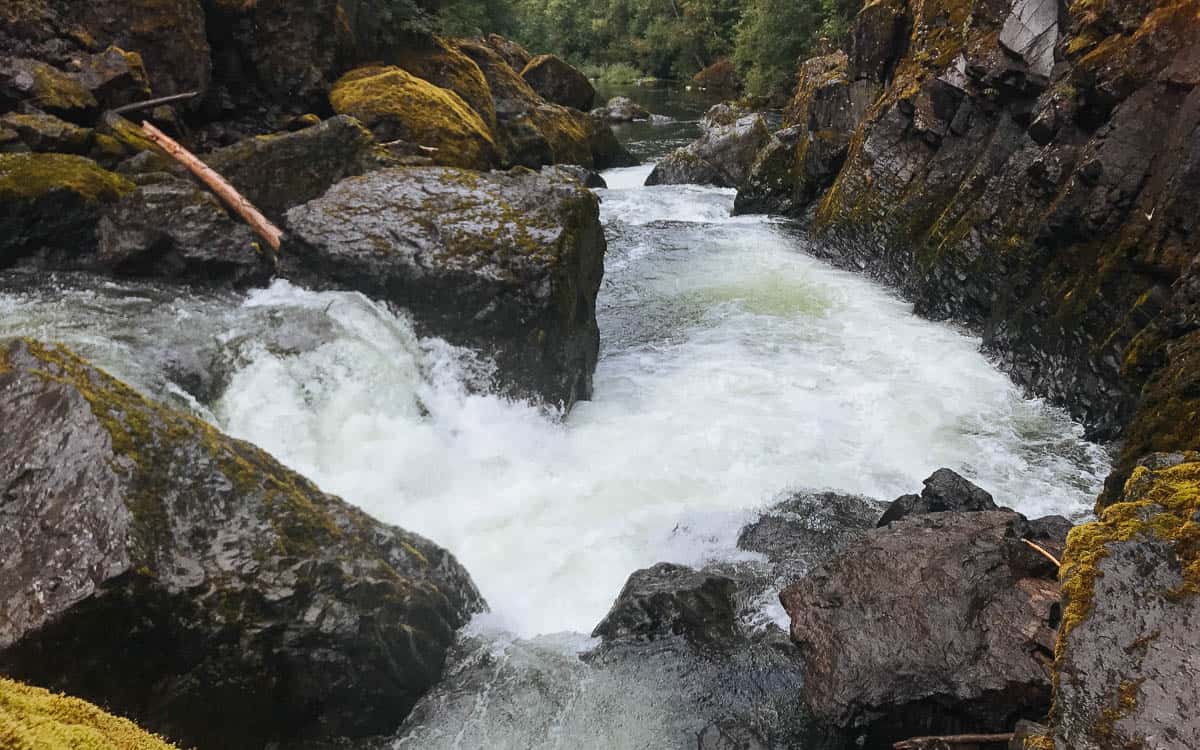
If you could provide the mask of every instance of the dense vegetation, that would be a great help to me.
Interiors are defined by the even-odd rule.
[[[551,51],[597,75],[618,79],[645,75],[663,78],[686,78],[724,57],[732,58],[750,94],[767,94],[788,90],[798,61],[822,47],[840,42],[859,3],[854,0],[449,0],[440,11],[443,26],[452,33],[496,32],[513,37],[535,52]]]

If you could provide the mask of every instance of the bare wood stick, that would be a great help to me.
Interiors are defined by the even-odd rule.
[[[255,232],[277,253],[280,248],[282,231],[275,226],[230,184],[226,180],[179,144],[149,122],[142,122],[142,129],[152,141],[185,166],[246,221]]]
[[[116,114],[121,114],[185,100],[193,98],[197,96],[199,92],[194,91],[192,92],[182,93],[128,104],[111,110],[110,111]]]
[[[1022,541],[1041,554],[1052,562],[1057,567],[1061,567],[1061,562],[1051,553],[1041,546],[1027,539],[1022,538]]]
[[[997,734],[969,734],[919,737],[907,739],[893,744],[893,750],[919,750],[926,747],[935,747],[939,745],[953,745],[1008,742],[1012,740],[1014,732]]]

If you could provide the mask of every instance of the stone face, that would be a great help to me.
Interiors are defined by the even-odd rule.
[[[440,336],[456,344],[470,346],[496,359],[499,386],[506,392],[539,398],[568,407],[577,399],[589,397],[598,348],[595,300],[603,270],[605,244],[595,196],[574,179],[534,174],[524,170],[484,173],[442,168],[386,169],[340,182],[320,198],[288,212],[286,227],[290,240],[281,255],[283,274],[318,287],[350,288],[410,310],[422,334]]]
[[[712,643],[733,638],[735,609],[733,598],[736,585],[733,579],[669,563],[660,563],[652,567],[634,572],[629,578],[606,617],[593,630],[592,637],[602,637],[606,642],[629,640],[654,640],[672,636],[682,636],[698,643]]]
[[[684,183],[710,185],[721,187],[737,187],[745,181],[760,149],[768,143],[771,136],[764,119],[758,113],[740,117],[729,124],[719,118],[709,118],[706,122],[707,129],[701,137],[692,143],[669,154],[657,163],[646,181],[646,185],[680,184]]]
[[[845,733],[847,744],[862,741],[868,747],[883,746],[913,736],[1010,730],[1018,718],[1043,718],[1050,704],[1049,660],[1054,648],[1059,589],[1052,570],[1030,566],[1027,547],[1020,539],[1029,532],[1028,521],[1010,510],[921,514],[866,533],[834,558],[784,590],[780,597],[791,619],[792,638],[799,644],[804,661],[804,699],[819,720]]]
[[[1063,561],[1064,621],[1060,639],[1054,734],[1065,746],[1082,750],[1138,746],[1182,750],[1200,745],[1200,720],[1192,709],[1200,699],[1200,656],[1195,647],[1196,626],[1200,619],[1200,560],[1197,555],[1197,524],[1200,520],[1200,453],[1155,454],[1144,459],[1134,471],[1118,500],[1100,513],[1098,520],[1072,530]]]
[[[999,43],[1007,50],[1019,56],[1034,74],[1048,78],[1052,71],[1054,63],[1054,47],[1058,40],[1058,0],[1015,0],[998,38]]]
[[[96,700],[187,746],[257,748],[273,742],[373,735],[392,730],[438,676],[455,632],[483,603],[466,573],[449,553],[415,534],[382,524],[316,487],[253,446],[226,437],[201,421],[149,401],[67,351],[16,340],[0,352],[0,415],[11,438],[0,445],[0,485],[6,488],[6,533],[0,537],[0,669],[7,675]]]
[[[540,95],[548,101],[578,110],[587,111],[591,109],[595,98],[595,91],[589,80],[578,70],[554,55],[545,54],[532,58],[521,71],[521,77]]]

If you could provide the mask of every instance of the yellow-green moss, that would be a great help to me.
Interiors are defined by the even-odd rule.
[[[54,67],[43,63],[36,63],[32,69],[33,85],[31,92],[33,101],[38,107],[50,111],[65,111],[94,109],[99,105],[93,95],[77,81]]]
[[[530,119],[549,144],[555,163],[579,164],[590,167],[593,165],[591,146],[591,122],[587,114],[558,105],[544,104],[533,109],[530,113]]]
[[[114,200],[134,189],[134,185],[123,177],[106,170],[90,159],[79,156],[49,153],[35,154],[0,154],[0,201],[34,200],[55,191],[70,191],[89,203],[94,203]]]
[[[497,148],[487,124],[458,94],[430,83],[396,67],[373,67],[352,71],[337,82],[330,94],[331,105],[336,112],[357,118],[378,134],[385,133],[420,145],[438,149],[431,155],[437,164],[487,170],[498,163]]]
[[[456,48],[447,40],[435,36],[425,45],[406,47],[395,61],[397,65],[413,75],[457,94],[480,116],[490,132],[494,134],[496,126],[496,116],[493,96],[488,83],[479,65]]]
[[[126,719],[113,716],[82,700],[57,694],[0,677],[0,746],[6,750],[175,750],[173,745],[141,729]]]

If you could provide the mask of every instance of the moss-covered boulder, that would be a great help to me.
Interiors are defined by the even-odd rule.
[[[68,75],[54,66],[38,60],[22,58],[0,58],[0,109],[14,108],[18,105],[26,105],[48,113],[82,122],[93,114],[99,105],[91,92],[75,78]]]
[[[10,113],[0,117],[0,127],[16,133],[22,148],[18,149],[11,145],[8,149],[0,145],[0,150],[43,152],[56,152],[81,155],[86,154],[91,150],[94,142],[94,131],[89,128],[83,128],[51,115],[40,113],[21,114],[17,113]]]
[[[94,95],[104,108],[109,109],[149,99],[152,95],[149,78],[141,55],[136,52],[128,52],[116,46],[110,46],[101,52],[88,55],[81,55],[78,59],[78,69],[74,74],[75,78]]]
[[[124,178],[102,168],[92,160],[79,156],[60,154],[0,154],[0,269],[21,262],[32,263],[45,267],[77,267],[97,248],[96,230],[103,206],[113,202],[132,190],[135,186]]]
[[[531,59],[521,71],[521,77],[541,96],[549,102],[578,110],[589,111],[593,106],[595,99],[595,91],[591,83],[583,73],[554,55],[544,54]]]
[[[437,164],[475,169],[488,169],[499,164],[499,154],[487,123],[458,95],[393,66],[359,68],[343,76],[332,89],[329,101],[336,112],[353,116],[367,126],[381,141],[406,140],[437,151],[430,154]]]
[[[111,715],[91,703],[0,677],[0,747],[12,750],[175,750],[173,745],[141,729],[128,720]]]
[[[203,160],[225,178],[273,221],[282,222],[287,209],[317,198],[333,185],[345,178],[388,166],[396,166],[396,159],[383,148],[363,125],[352,117],[340,115],[291,133],[281,133],[249,138],[202,156]]]
[[[533,57],[523,46],[516,42],[496,34],[489,34],[482,41],[501,57],[506,64],[515,71],[523,70]]]
[[[1196,647],[1196,629],[1200,619],[1200,453],[1149,455],[1136,467],[1117,500],[1099,514],[1098,520],[1073,529],[1069,537],[1062,568],[1064,615],[1058,645],[1054,732],[1062,746],[1079,750],[1098,750],[1121,747],[1149,747],[1176,750],[1200,746],[1200,719],[1192,708],[1200,704],[1200,652]]]
[[[287,213],[287,240],[281,256],[281,274],[309,286],[353,289],[408,309],[422,334],[439,336],[455,344],[472,347],[496,362],[497,385],[503,392],[566,407],[590,396],[599,340],[594,306],[603,270],[605,244],[595,195],[574,179],[555,174],[540,175],[524,169],[487,173],[445,168],[404,168],[377,171],[341,182],[320,198]]]
[[[745,114],[730,122],[723,119],[728,109],[723,105],[717,105],[703,123],[705,127],[704,133],[695,141],[670,153],[657,163],[646,181],[646,185],[682,184],[686,183],[736,188],[745,182],[761,149],[768,144],[771,135],[762,114]]]
[[[359,738],[394,730],[421,694],[437,680],[455,631],[483,605],[467,574],[447,551],[420,536],[377,522],[347,503],[325,493],[254,446],[226,437],[204,422],[146,399],[67,350],[16,340],[0,351],[0,417],[8,438],[0,446],[0,485],[5,486],[5,532],[0,539],[0,673],[94,700],[185,746],[246,749],[339,737]]]
[[[447,40],[434,36],[424,43],[407,48],[398,55],[395,64],[417,77],[456,93],[477,113],[487,126],[490,132],[494,132],[496,125],[495,107],[491,90],[479,66]]]

